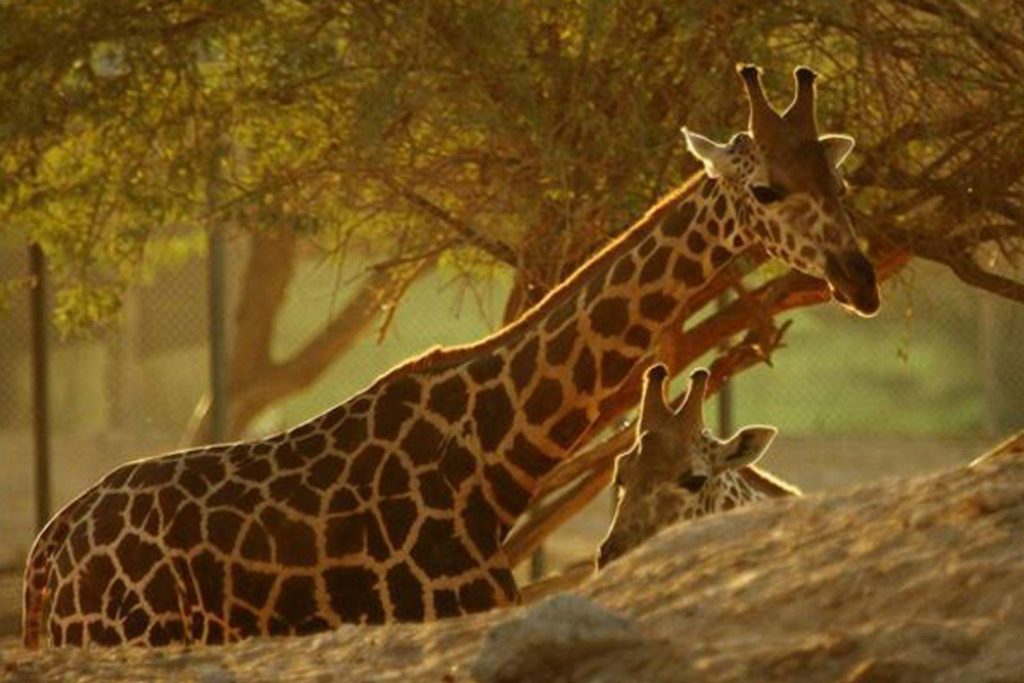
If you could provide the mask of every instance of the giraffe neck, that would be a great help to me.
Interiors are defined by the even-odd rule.
[[[636,366],[647,359],[658,337],[689,299],[744,246],[737,225],[737,208],[721,184],[701,174],[661,202],[628,231],[594,257],[519,320],[482,342],[461,348],[434,350],[382,377],[367,393],[376,395],[375,421],[394,427],[383,430],[385,437],[406,438],[407,450],[434,449],[434,453],[413,454],[414,463],[445,458],[442,448],[464,447],[482,461],[486,496],[504,524],[510,524],[525,509],[542,476],[568,455],[599,416],[604,402],[615,394]],[[399,409],[404,399],[393,401],[387,397],[401,394],[417,406]]]

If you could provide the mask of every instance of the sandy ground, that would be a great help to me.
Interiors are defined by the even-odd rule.
[[[381,681],[686,681],[845,681],[1021,682],[1024,669],[1024,443],[1021,437],[1014,451],[969,468],[962,466],[929,476],[893,480],[838,492],[774,502],[670,528],[577,589],[585,605],[609,611],[623,625],[621,634],[591,633],[584,618],[568,642],[561,635],[573,624],[533,624],[539,613],[521,608],[432,624],[343,629],[306,638],[256,639],[227,647],[25,652],[14,647],[0,651],[4,680],[128,681],[168,679],[213,682],[366,680]],[[494,627],[519,620],[530,627],[502,641]],[[494,676],[493,657],[504,657],[503,675]]]

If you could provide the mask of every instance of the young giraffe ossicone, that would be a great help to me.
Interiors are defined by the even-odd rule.
[[[705,425],[703,406],[709,375],[702,367],[691,372],[689,389],[679,409],[674,411],[667,402],[668,369],[662,364],[655,364],[645,372],[640,414],[636,426],[636,439],[632,448],[616,459],[614,482],[618,497],[612,522],[596,556],[596,567],[600,569],[649,539],[662,529],[680,520],[690,520],[768,499],[799,496],[799,489],[753,467],[777,434],[776,427],[753,425],[742,428],[732,437],[724,441],[713,436]]]
[[[261,634],[310,633],[349,623],[428,620],[476,612],[517,602],[520,596],[500,544],[546,473],[571,453],[636,366],[647,363],[658,336],[692,295],[739,252],[758,244],[783,262],[828,280],[837,299],[863,314],[874,314],[879,302],[874,270],[860,250],[842,201],[838,166],[854,144],[848,136],[817,136],[812,71],[796,69],[797,97],[781,117],[765,99],[757,68],[742,68],[753,128],[722,145],[685,130],[687,146],[707,168],[673,192],[514,323],[474,345],[430,351],[391,370],[344,403],[284,433],[255,441],[199,448],[121,465],[64,507],[40,533],[28,557],[25,577],[23,642],[36,648],[45,617],[53,645],[218,643]]]

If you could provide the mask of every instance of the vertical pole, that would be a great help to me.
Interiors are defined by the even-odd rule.
[[[734,399],[732,386],[730,382],[726,382],[720,386],[717,399],[718,417],[718,427],[719,433],[722,438],[726,438],[732,434],[734,422]],[[728,305],[728,295],[724,293],[718,296],[717,301],[717,307],[720,311]]]
[[[213,152],[207,180],[207,200],[209,216],[208,271],[208,304],[211,413],[211,430],[210,437],[213,442],[227,441],[229,432],[228,377],[226,327],[225,240],[222,221],[217,216],[217,205],[223,149],[219,140]]]
[[[29,264],[34,283],[30,296],[31,340],[33,407],[34,459],[34,480],[37,530],[41,530],[51,516],[49,407],[49,382],[46,301],[46,267],[44,254],[39,244],[32,244],[29,249]]]

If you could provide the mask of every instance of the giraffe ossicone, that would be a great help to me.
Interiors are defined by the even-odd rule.
[[[257,635],[310,633],[352,623],[428,620],[477,612],[520,601],[502,541],[539,486],[540,479],[575,450],[618,391],[648,361],[662,331],[677,322],[688,300],[738,253],[758,245],[786,264],[828,279],[840,300],[866,314],[878,306],[874,270],[860,251],[839,195],[842,187],[832,143],[819,139],[806,120],[814,89],[798,71],[797,115],[772,120],[757,99],[759,81],[744,71],[754,128],[713,149],[691,136],[690,146],[712,169],[685,182],[514,323],[473,345],[433,351],[401,364],[343,403],[285,432],[264,439],[192,449],[121,465],[58,512],[36,539],[25,568],[23,641],[36,648],[45,625],[54,645],[219,643]]]
[[[612,522],[596,556],[596,567],[600,569],[628,552],[671,524],[721,512],[762,500],[800,495],[798,489],[750,466],[759,460],[777,434],[776,428],[763,425],[746,426],[727,440],[715,438],[704,424],[703,406],[709,374],[707,370],[697,369],[691,375],[689,389],[681,406],[675,411],[669,406],[666,394],[668,371],[664,365],[657,364],[645,371],[641,411],[636,427],[636,439],[632,448],[617,458],[614,481],[618,498]]]

